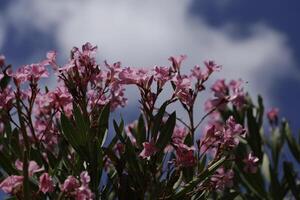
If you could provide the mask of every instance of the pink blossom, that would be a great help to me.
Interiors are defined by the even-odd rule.
[[[0,183],[0,189],[4,191],[5,193],[14,194],[18,188],[22,186],[23,178],[23,176],[11,175],[13,176],[9,176]]]
[[[242,161],[246,164],[245,165],[243,170],[248,173],[256,173],[258,169],[258,166],[259,158],[255,156],[251,153],[249,153],[247,157],[248,158],[246,158]]]
[[[238,145],[239,144],[239,140],[238,136],[242,136],[243,137],[245,133],[245,130],[242,125],[239,124],[235,122],[234,118],[231,115],[227,120],[224,126],[221,126],[217,127],[216,124],[211,125],[207,127],[205,132],[206,132],[204,139],[203,138],[201,145],[205,146],[205,150],[207,150],[207,148],[217,148],[220,146],[225,149],[232,149]]]
[[[91,89],[90,90],[89,89],[87,93],[88,99],[88,103],[91,108],[92,108],[98,105],[102,106],[107,104],[109,101],[106,97],[106,96],[101,93],[100,95],[99,92],[95,90]]]
[[[143,145],[144,148],[140,154],[139,154],[143,159],[148,158],[157,152],[158,152],[158,149],[152,141],[150,142],[144,142]]]
[[[4,109],[7,110],[11,109],[13,101],[15,97],[14,93],[11,87],[9,86],[4,89],[5,90],[0,91],[0,109]]]
[[[52,178],[50,177],[48,173],[43,173],[39,178],[39,187],[40,191],[44,193],[44,194],[48,192],[52,192],[54,189]]]
[[[57,54],[56,51],[51,51],[47,52],[46,56],[50,64],[51,63],[55,63],[56,62],[56,58]]]
[[[66,179],[61,187],[61,190],[64,192],[69,193],[76,190],[80,185],[78,180],[74,177],[72,176],[68,176],[67,179]]]
[[[207,148],[209,148],[218,147],[221,142],[222,144],[223,138],[223,132],[219,130],[217,130],[215,125],[207,125],[209,126],[205,127],[205,136],[203,140],[202,141],[202,145],[204,145],[205,149],[203,150],[207,150]]]
[[[185,76],[182,76],[179,75],[175,76],[172,80],[174,83],[176,87],[176,91],[190,89],[191,87],[191,81],[189,77]]]
[[[150,75],[148,70],[140,68],[141,69],[133,69],[129,67],[125,68],[119,73],[120,84],[133,84],[146,85],[149,79],[150,79]]]
[[[81,172],[80,176],[80,180],[82,184],[82,185],[87,186],[88,186],[88,185],[90,181],[91,180],[89,175],[87,171],[82,171],[84,172]]]
[[[172,137],[172,142],[175,144],[180,145],[178,144],[183,144],[184,142],[185,137],[187,136],[188,132],[186,129],[186,128],[176,126],[174,129]]]
[[[73,108],[72,104],[73,98],[71,94],[70,94],[68,90],[64,85],[59,85],[55,90],[48,93],[47,93],[49,100],[49,104],[50,102],[51,106],[57,109],[61,109],[62,108],[64,112],[65,112],[67,116],[71,116],[72,114],[72,108]]]
[[[40,172],[44,170],[44,168],[39,166],[35,161],[29,161],[28,166],[28,172],[29,176],[34,176],[32,175],[36,173],[39,172]],[[16,160],[15,162],[15,166],[18,170],[23,171],[23,162],[19,161],[21,160]]]
[[[185,55],[181,55],[176,57],[173,56],[169,57],[169,61],[173,62],[172,63],[173,68],[175,71],[179,71],[182,61],[186,59],[188,57]]]
[[[221,67],[220,65],[215,64],[215,62],[213,61],[205,61],[204,63],[206,67],[206,70],[207,71],[203,72],[203,76],[204,80],[207,80],[212,73],[216,71],[219,71]]]
[[[46,58],[47,58],[44,62],[47,66],[48,64],[51,65],[54,70],[57,70],[59,67],[56,63],[57,52],[55,51],[49,51],[48,53],[47,51]]]
[[[111,82],[115,81],[118,77],[118,74],[122,71],[121,66],[121,62],[117,62],[112,64],[113,65],[108,64],[106,60],[105,62],[105,66],[110,70],[107,73],[107,77],[105,77],[111,81]]]
[[[194,66],[194,68],[190,71],[192,72],[191,76],[195,77],[198,81],[199,79],[199,81],[204,79],[205,78],[203,72],[201,70],[199,65],[198,65]]]
[[[73,69],[75,66],[74,60],[69,61],[67,64],[66,64],[63,66],[59,68],[58,69],[59,72],[67,72]]]
[[[278,120],[278,116],[279,110],[278,108],[272,108],[267,112],[267,116],[270,122],[270,123],[274,123],[276,124]]]
[[[244,92],[242,87],[241,86],[243,82],[242,80],[231,80],[229,84],[230,89],[231,87],[232,92],[231,96],[229,100],[230,101],[238,108],[240,108],[245,105],[247,101],[246,98],[246,94]]]
[[[92,200],[94,199],[94,195],[88,187],[84,186],[80,186],[76,191],[76,195],[75,199],[78,200]]]
[[[195,148],[193,147],[188,147],[188,146],[184,144],[180,144],[175,146],[176,154],[176,164],[179,166],[187,167],[195,165],[196,161],[194,155]]]
[[[174,83],[176,87],[175,92],[174,90],[174,95],[179,98],[182,102],[188,105],[192,105],[191,104],[193,100],[193,94],[191,90],[191,81],[189,77],[185,76],[181,76],[177,75],[172,80]]]
[[[119,107],[125,107],[125,106],[127,103],[127,98],[125,96],[125,88],[119,87],[118,89],[114,90],[112,88],[111,93],[111,97],[110,101],[111,109],[114,110]]]
[[[121,81],[121,83],[126,84],[136,84],[138,81],[138,77],[135,70],[132,69],[128,67],[124,69],[119,73],[119,78]]]
[[[219,168],[213,176],[212,175],[211,181],[215,189],[220,190],[224,190],[226,188],[231,188],[233,185],[234,172],[231,169],[226,171],[225,170],[222,166],[221,168]]]
[[[5,63],[5,56],[1,54],[0,57],[0,67],[2,67]]]
[[[168,67],[161,67],[155,66],[154,71],[155,72],[154,76],[154,80],[155,80],[159,83],[160,87],[163,87],[164,84],[171,79],[170,72],[170,68]]]
[[[214,93],[215,96],[219,98],[224,98],[229,95],[229,87],[225,84],[225,80],[223,79],[219,80],[218,80],[212,85],[211,89]]]
[[[193,103],[193,94],[191,90],[181,90],[177,92],[177,96],[180,100],[182,102],[187,105],[191,106]]]
[[[245,129],[240,124],[236,123],[236,122],[232,116],[230,116],[227,120],[225,125],[224,132],[224,141],[223,145],[227,148],[233,148],[239,144],[239,141],[238,136],[244,136],[245,132]]]
[[[41,78],[45,78],[49,76],[49,74],[45,67],[46,66],[42,63],[35,63],[37,64],[26,65],[20,68],[14,73],[12,75],[17,82],[19,84],[23,83],[27,81],[31,81],[36,82]]]
[[[136,124],[138,123],[136,119],[135,121],[125,126],[125,132],[127,136],[128,136],[130,140],[133,145],[136,145],[136,140],[132,133],[132,129],[133,129],[138,125]]]

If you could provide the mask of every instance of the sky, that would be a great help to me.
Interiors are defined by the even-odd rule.
[[[287,0],[284,4],[279,0],[266,1],[248,0],[153,0],[111,0],[107,1],[95,0],[1,0],[0,9],[0,51],[15,68],[23,64],[29,64],[43,59],[48,50],[57,50],[60,64],[67,61],[70,49],[74,46],[79,46],[88,41],[99,47],[99,61],[106,59],[110,62],[121,61],[124,66],[149,67],[156,65],[169,65],[168,57],[172,55],[186,54],[188,58],[182,67],[187,72],[196,64],[202,64],[204,60],[212,59],[223,66],[222,70],[214,78],[236,79],[240,78],[246,82],[245,88],[254,98],[258,94],[263,95],[267,109],[273,106],[280,108],[280,115],[288,118],[294,130],[299,130],[299,119],[298,114],[300,110],[299,102],[300,94],[300,42],[298,38],[300,30],[297,26],[297,19],[300,19],[300,2],[296,0]],[[130,99],[128,109],[134,114],[128,115],[129,121],[137,116],[137,99],[131,99],[137,91],[129,90],[128,95]],[[196,118],[204,115],[200,108]],[[207,98],[203,97],[200,104]]]

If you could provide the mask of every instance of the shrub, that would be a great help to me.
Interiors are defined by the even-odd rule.
[[[1,72],[0,93],[0,133],[1,149],[0,153],[1,179],[0,188],[12,198],[19,199],[204,199],[279,199],[291,197],[300,198],[299,182],[293,163],[300,162],[300,145],[292,135],[287,122],[279,120],[278,109],[272,109],[267,113],[270,133],[264,131],[268,125],[264,124],[264,108],[262,98],[258,97],[257,105],[253,103],[249,95],[243,91],[241,80],[233,80],[228,83],[224,80],[218,80],[212,85],[211,90],[214,96],[205,103],[206,114],[200,119],[195,119],[195,112],[199,112],[196,101],[200,93],[206,89],[206,82],[213,73],[221,68],[212,61],[207,61],[201,69],[197,64],[188,75],[181,72],[181,65],[186,56],[170,57],[171,67],[156,66],[152,69],[122,67],[120,62],[97,64],[95,57],[97,47],[87,43],[80,49],[72,48],[70,59],[66,65],[60,67],[56,62],[56,51],[47,52],[47,58],[39,63],[23,66],[14,72],[10,65],[6,65],[4,56],[0,57]],[[110,115],[116,108],[126,106],[125,87],[137,87],[140,95],[139,104],[141,114],[135,122],[125,125],[123,119],[112,120]],[[40,79],[50,77],[49,73],[57,78],[57,86],[52,90],[41,88]],[[176,111],[170,112],[168,108],[175,103],[180,104],[188,115],[187,122],[177,116]],[[291,152],[295,158],[295,162],[288,161],[282,155],[282,150],[286,141]],[[173,90],[160,106],[157,100],[168,84]],[[206,123],[200,137],[195,137],[202,124]],[[53,72],[48,72],[51,67]]]

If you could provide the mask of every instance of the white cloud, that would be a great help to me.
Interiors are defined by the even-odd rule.
[[[121,1],[117,0],[103,1],[92,0],[88,1],[72,0],[61,1],[57,0],[33,0],[31,1],[21,1],[12,5],[6,14],[21,32],[29,24],[43,31],[53,31],[60,47],[61,52],[68,52],[70,48],[88,41],[98,45],[102,56],[110,61],[121,60],[124,65],[149,66],[156,64],[168,64],[167,58],[171,55],[182,54],[187,54],[189,59],[186,63],[187,69],[207,59],[213,59],[218,63],[223,65],[223,69],[219,76],[229,78],[241,78],[249,83],[245,87],[254,95],[261,93],[267,97],[271,97],[269,90],[275,78],[293,72],[293,59],[291,49],[287,45],[285,36],[277,31],[263,24],[258,23],[249,27],[251,34],[243,38],[236,38],[234,32],[240,28],[232,23],[220,28],[211,27],[199,17],[194,17],[189,14],[189,8],[191,1],[187,0],[177,1],[172,0],[156,1],[151,0],[143,1],[135,0]],[[267,98],[269,104],[277,103],[272,99]]]

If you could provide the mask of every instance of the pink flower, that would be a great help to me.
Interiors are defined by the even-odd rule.
[[[194,152],[195,148],[193,147],[188,147],[188,146],[184,144],[180,144],[175,146],[176,154],[176,164],[179,166],[187,167],[192,166],[194,166],[196,162],[194,155]]]
[[[154,76],[154,80],[155,80],[159,83],[160,87],[163,87],[164,84],[171,79],[170,72],[170,68],[168,67],[161,67],[155,66],[154,71],[155,72]]]
[[[124,69],[119,73],[119,79],[120,79],[122,84],[136,84],[138,81],[138,77],[135,70],[132,69],[128,67]]]
[[[43,173],[39,178],[39,187],[40,191],[44,193],[44,194],[48,192],[52,192],[54,189],[52,178],[50,177],[48,173]]]
[[[88,187],[84,186],[80,186],[76,191],[76,195],[75,199],[78,200],[93,200],[94,196],[94,195]]]
[[[136,140],[132,133],[132,129],[134,129],[137,125],[138,121],[137,123],[137,120],[125,126],[125,132],[127,136],[128,136],[130,140],[133,145],[136,145]]]
[[[120,84],[138,84],[144,86],[148,86],[148,81],[151,77],[148,70],[142,68],[138,69],[133,69],[129,67],[128,67],[124,69],[119,73]]]
[[[242,80],[231,80],[229,84],[230,89],[231,87],[232,92],[231,96],[229,100],[230,101],[238,108],[240,108],[244,105],[245,105],[247,101],[246,98],[246,94],[244,92],[242,87],[241,86],[243,82]]]
[[[213,85],[211,88],[211,89],[214,93],[215,96],[219,98],[224,98],[229,95],[229,89],[227,85],[225,84],[225,80],[223,79],[219,80],[217,80]]]
[[[34,176],[32,175],[38,172],[40,172],[44,170],[44,168],[39,166],[35,161],[29,161],[28,166],[28,170],[29,176]],[[23,162],[19,161],[21,160],[16,160],[15,162],[15,166],[18,170],[23,171]]]
[[[276,124],[278,121],[278,117],[279,109],[277,108],[272,108],[268,111],[270,112],[267,112],[267,116],[271,124],[274,123]]]
[[[155,154],[158,150],[157,146],[156,148],[153,142],[144,142],[143,145],[144,148],[140,154],[140,155],[143,159],[148,158],[154,154]]]
[[[45,67],[45,64],[41,63],[35,63],[37,64],[26,65],[18,69],[17,72],[13,73],[12,75],[17,82],[19,84],[23,83],[27,81],[37,82],[40,78],[45,78],[49,76],[49,74]]]
[[[190,89],[191,87],[191,81],[189,77],[185,76],[182,76],[179,75],[175,76],[172,80],[174,83],[176,87],[176,91]]]
[[[111,109],[114,110],[119,107],[125,107],[125,106],[127,103],[127,98],[125,96],[125,89],[126,88],[120,87],[116,89],[115,90],[111,89],[111,96],[110,101]]]
[[[203,72],[201,70],[199,65],[198,65],[194,66],[194,68],[190,71],[192,72],[191,76],[195,77],[198,81],[199,79],[199,81],[204,79],[205,78]]]
[[[220,66],[214,63],[216,62],[213,61],[205,61],[204,63],[206,67],[206,71],[203,74],[204,81],[205,80],[207,80],[212,73],[216,71],[219,71],[221,67],[222,66]]]
[[[68,90],[64,85],[59,85],[55,90],[48,93],[47,93],[51,106],[57,109],[58,109],[62,108],[68,117],[72,115],[72,110],[73,106],[72,105],[73,98],[71,94],[70,94]]]
[[[207,148],[211,148],[218,147],[219,144],[222,143],[223,139],[223,132],[219,130],[216,129],[215,125],[207,125],[209,126],[205,127],[205,136],[203,140],[202,141],[202,145],[204,145],[205,149],[203,150],[207,150]]]
[[[1,54],[0,57],[0,67],[2,67],[5,63],[5,56]]]
[[[13,91],[11,87],[9,86],[4,89],[5,90],[0,91],[0,109],[2,109],[9,110],[12,106],[13,101],[15,98],[14,92]]]
[[[57,54],[56,51],[51,51],[47,52],[46,56],[50,64],[51,63],[55,63],[56,62],[56,58]]]
[[[91,179],[90,180],[90,176],[89,176],[87,171],[82,171],[84,172],[81,172],[80,176],[80,180],[82,184],[82,185],[87,186],[88,186],[89,183]]]
[[[181,76],[177,75],[172,79],[176,87],[175,92],[174,90],[174,95],[178,97],[182,102],[188,105],[192,105],[191,104],[193,100],[193,94],[191,90],[191,81],[189,77],[185,76]]]
[[[245,130],[242,125],[239,124],[235,122],[234,118],[231,115],[227,120],[224,126],[219,126],[218,128],[217,124],[211,125],[206,128],[206,133],[204,138],[202,141],[201,145],[203,145],[206,149],[204,150],[207,150],[207,148],[217,148],[221,145],[222,149],[232,149],[236,147],[239,143],[239,139],[238,136],[242,136],[243,137],[245,133]]]
[[[56,51],[49,51],[48,53],[47,51],[46,58],[47,58],[44,62],[45,65],[51,65],[54,70],[56,70],[60,67],[56,64],[56,59],[57,55]]]
[[[9,176],[0,183],[0,189],[4,191],[5,193],[14,194],[18,188],[22,186],[23,178],[23,176],[11,175],[13,176]]]
[[[227,148],[232,148],[236,147],[239,143],[239,140],[237,136],[244,136],[245,132],[245,129],[240,124],[236,123],[236,122],[232,116],[231,116],[227,119],[224,130],[223,145]]]
[[[242,161],[246,164],[245,165],[243,170],[248,173],[256,173],[258,169],[258,166],[259,158],[255,156],[254,157],[252,153],[249,153],[247,157],[248,158],[246,158]]]
[[[188,57],[185,55],[181,55],[177,57],[172,56],[168,58],[170,59],[167,59],[172,62],[172,64],[174,71],[179,71],[182,61],[186,59]]]
[[[79,181],[74,177],[72,176],[68,176],[67,179],[66,179],[61,187],[61,190],[64,192],[69,193],[76,190],[80,185],[79,186]]]
[[[225,188],[229,188],[233,186],[233,182],[234,174],[233,170],[229,169],[231,170],[224,171],[226,170],[222,167],[220,167],[212,177],[211,180],[211,182],[214,188],[218,190],[224,190]]]
[[[185,129],[187,128],[177,127],[177,125],[174,129],[172,137],[172,142],[177,145],[185,143],[184,142],[184,140],[188,133],[189,132]]]

